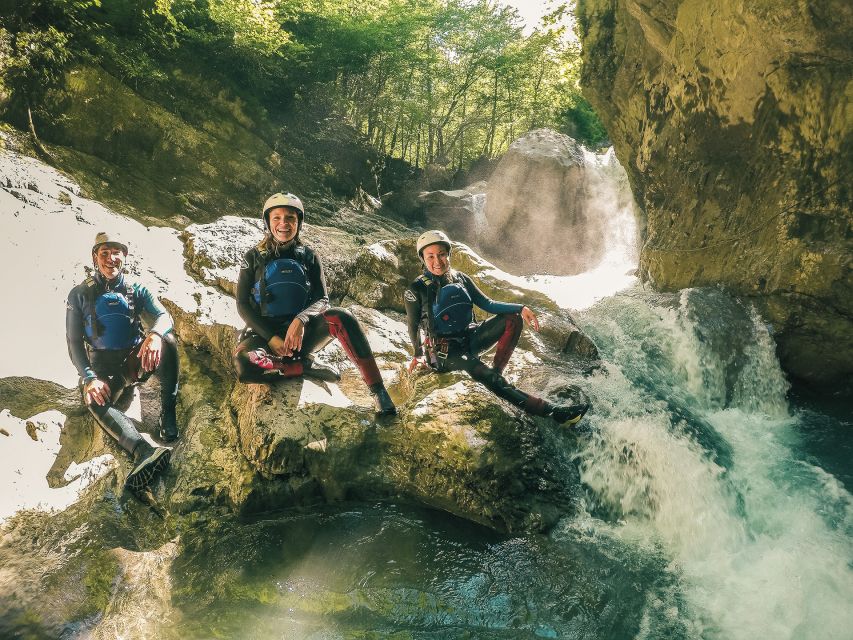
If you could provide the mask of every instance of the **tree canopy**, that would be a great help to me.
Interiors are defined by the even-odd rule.
[[[168,85],[170,69],[189,63],[200,64],[258,102],[270,114],[286,110],[296,101],[316,103],[323,113],[337,115],[361,131],[379,154],[400,158],[419,166],[435,163],[456,169],[503,152],[512,140],[531,128],[547,126],[564,131],[591,146],[600,145],[607,135],[578,88],[579,50],[566,35],[560,16],[569,9],[562,3],[530,34],[525,34],[516,11],[489,0],[184,0],[20,0],[0,18],[0,92],[30,104],[60,82],[67,67],[78,62],[98,63],[136,89]]]

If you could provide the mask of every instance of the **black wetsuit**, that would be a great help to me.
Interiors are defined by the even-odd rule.
[[[153,373],[159,378],[161,387],[161,417],[168,416],[173,425],[178,389],[179,370],[177,348],[172,329],[172,321],[166,310],[145,287],[135,283],[126,283],[123,275],[109,282],[98,272],[71,290],[67,299],[66,322],[66,337],[70,357],[80,376],[81,387],[95,378],[105,381],[110,389],[110,399],[103,406],[93,402],[88,407],[98,422],[127,452],[139,454],[138,445],[145,442],[131,421],[115,405],[120,402],[122,396],[133,384],[147,380],[153,372],[143,372],[139,352],[144,339],[142,320],[149,326],[149,332],[156,333],[162,337],[161,361]],[[94,311],[95,300],[104,293],[114,293],[130,300],[133,312],[133,318],[127,333],[118,348],[106,348],[96,328],[102,323]]]
[[[357,366],[365,382],[372,390],[382,386],[382,379],[373,354],[358,320],[347,309],[330,307],[325,276],[320,258],[308,247],[295,240],[277,246],[275,251],[268,251],[263,242],[245,253],[237,283],[237,304],[238,312],[247,325],[232,357],[240,382],[266,382],[270,380],[263,369],[250,361],[250,354],[259,350],[269,354],[268,341],[275,335],[283,338],[294,318],[299,318],[304,324],[303,342],[299,353],[291,358],[297,365],[311,354],[321,349],[334,338],[338,339],[350,360]],[[279,316],[265,314],[255,295],[254,288],[259,287],[262,273],[269,262],[278,259],[296,260],[303,266],[309,285],[305,306],[298,313]],[[291,369],[293,375],[300,375],[301,366]]]
[[[428,365],[439,372],[463,370],[498,396],[531,413],[542,415],[549,409],[549,405],[539,398],[521,391],[509,383],[501,374],[517,344],[523,325],[520,313],[524,305],[494,301],[487,297],[466,274],[454,271],[437,277],[426,271],[406,289],[404,297],[409,335],[416,358],[426,354]],[[495,315],[484,322],[475,323],[471,309],[469,322],[462,321],[463,328],[450,334],[437,330],[433,309],[442,287],[455,284],[464,288],[472,304]],[[498,343],[492,367],[481,362],[479,354]],[[422,333],[426,343],[420,339]]]

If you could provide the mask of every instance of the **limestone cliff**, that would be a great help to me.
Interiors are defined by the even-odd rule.
[[[754,298],[765,319],[773,325],[782,364],[792,376],[819,384],[845,383],[853,371],[853,279],[851,275],[851,123],[853,119],[853,52],[849,37],[853,23],[853,7],[847,2],[701,2],[697,0],[580,0],[577,10],[584,53],[583,87],[609,129],[617,154],[627,171],[646,224],[640,267],[644,277],[660,288],[670,289],[719,283],[740,294]]]

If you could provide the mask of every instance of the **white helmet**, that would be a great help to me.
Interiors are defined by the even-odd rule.
[[[262,211],[262,217],[266,229],[269,229],[269,212],[273,209],[279,207],[289,207],[297,210],[299,229],[300,231],[304,218],[304,209],[301,200],[295,195],[289,192],[284,194],[279,192],[274,194],[268,198],[264,204]]]
[[[107,244],[119,247],[126,256],[128,253],[128,246],[116,235],[106,232],[98,232],[96,236],[92,249],[92,253],[95,254],[98,250],[100,246]]]
[[[451,243],[448,236],[443,231],[437,230],[430,230],[420,235],[417,241],[416,246],[418,256],[422,258],[422,253],[423,249],[430,245],[439,243],[445,245],[449,254],[451,250]]]

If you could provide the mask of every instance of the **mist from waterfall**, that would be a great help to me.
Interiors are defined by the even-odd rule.
[[[638,239],[636,206],[631,193],[626,174],[611,148],[599,154],[584,150],[586,188],[584,192],[586,200],[582,207],[588,212],[589,224],[599,225],[604,241],[605,250],[599,262],[591,265],[584,271],[575,275],[550,275],[545,273],[522,276],[508,273],[493,265],[486,273],[525,288],[545,293],[561,307],[575,309],[585,309],[601,299],[633,285],[637,280],[635,275],[638,257]],[[479,194],[474,200],[476,236],[481,236],[487,224],[484,212],[486,200],[485,194]],[[560,211],[552,211],[555,219],[560,216]]]

